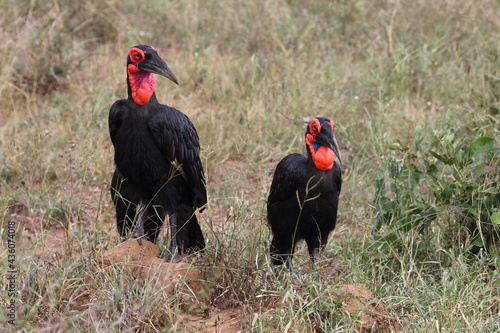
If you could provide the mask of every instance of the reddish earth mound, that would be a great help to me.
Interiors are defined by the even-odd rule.
[[[203,285],[201,281],[201,272],[190,264],[182,262],[178,263],[172,263],[158,257],[158,249],[156,245],[148,241],[143,240],[143,244],[139,245],[136,239],[130,239],[103,253],[99,260],[97,269],[107,270],[112,268],[116,265],[130,269],[139,284],[143,284],[148,278],[153,278],[158,279],[156,284],[157,288],[167,287],[167,291],[172,292],[181,285],[187,284],[191,290],[197,293],[203,289]]]

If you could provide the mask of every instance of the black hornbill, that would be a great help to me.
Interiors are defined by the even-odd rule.
[[[111,106],[109,117],[110,136],[115,150],[115,162],[116,166],[111,185],[111,196],[116,208],[118,230],[123,240],[136,237],[140,245],[143,238],[155,243],[166,214],[168,214],[171,228],[171,238],[169,251],[164,258],[171,260],[176,255],[204,249],[205,241],[195,214],[197,208],[203,209],[207,201],[204,172],[199,154],[199,139],[195,128],[187,116],[174,108],[159,103],[155,94],[155,74],[163,75],[178,85],[178,80],[170,68],[153,47],[145,45],[138,45],[131,48],[127,57],[127,73],[128,99],[120,99]]]
[[[311,121],[305,133],[307,156],[295,153],[287,156],[280,161],[276,167],[267,202],[267,219],[274,237],[271,242],[270,251],[273,264],[278,265],[285,263],[293,274],[293,267],[291,261],[297,241],[305,239],[312,262],[316,266],[315,250],[326,245],[330,232],[335,228],[336,222],[339,196],[341,189],[341,171],[339,163],[341,159],[338,145],[333,132],[334,122],[326,118],[318,117]]]

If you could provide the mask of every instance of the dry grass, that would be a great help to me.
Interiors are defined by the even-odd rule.
[[[451,264],[422,264],[423,258],[407,258],[405,265],[371,246],[369,233],[373,220],[370,205],[380,155],[387,154],[389,143],[410,141],[417,122],[428,132],[452,127],[464,133],[475,128],[477,119],[492,118],[497,124],[500,93],[500,11],[496,1],[292,1],[105,1],[79,2],[67,0],[50,2],[30,1],[5,1],[0,4],[0,30],[2,61],[0,72],[0,158],[0,176],[2,204],[2,269],[7,267],[6,222],[17,220],[17,259],[19,264],[16,331],[140,330],[193,331],[186,317],[199,315],[182,294],[172,297],[133,285],[133,277],[118,271],[105,280],[92,280],[100,289],[90,308],[82,312],[61,296],[68,290],[86,283],[88,270],[98,255],[119,242],[107,186],[113,169],[112,150],[107,127],[108,110],[113,101],[126,95],[125,56],[130,46],[142,43],[154,45],[179,78],[180,87],[158,78],[157,93],[159,100],[188,114],[198,129],[208,176],[209,207],[200,218],[209,243],[204,261],[199,263],[213,287],[204,306],[219,314],[229,308],[238,308],[238,328],[247,331],[359,331],[359,319],[341,311],[342,301],[334,297],[343,284],[364,284],[380,298],[405,331],[499,331],[499,276],[485,258],[470,262],[460,253],[445,253]],[[264,219],[265,200],[275,164],[289,152],[304,152],[303,122],[320,115],[334,119],[343,156],[344,181],[338,228],[322,256],[321,268],[311,273],[305,249],[298,252],[297,268],[308,288],[297,294],[286,271],[270,267],[267,251],[270,235]],[[50,244],[58,251],[39,252]],[[498,129],[492,133],[498,146]]]

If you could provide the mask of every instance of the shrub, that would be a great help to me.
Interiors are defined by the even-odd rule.
[[[495,147],[495,139],[475,129],[469,137],[460,136],[451,129],[436,132],[427,139],[421,126],[417,125],[412,148],[398,143],[389,146],[393,151],[389,156],[383,157],[375,181],[375,195],[372,206],[377,219],[372,232],[378,242],[389,246],[390,252],[394,257],[394,250],[399,250],[408,245],[408,239],[419,239],[419,244],[427,244],[420,249],[427,249],[427,254],[434,253],[440,248],[448,249],[459,247],[465,249],[471,253],[477,253],[482,249],[490,255],[498,257],[500,241],[500,165],[499,161],[500,149]],[[379,232],[385,224],[384,233]]]

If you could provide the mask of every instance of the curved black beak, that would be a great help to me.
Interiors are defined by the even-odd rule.
[[[321,132],[316,135],[315,137],[315,141],[331,149],[334,153],[336,157],[337,157],[340,164],[342,163],[339,146],[333,132],[329,126],[322,126]]]
[[[150,72],[156,74],[161,75],[169,79],[178,85],[179,85],[178,81],[175,75],[168,65],[160,56],[156,54],[152,54],[151,58],[147,58],[138,64],[138,69],[142,71]]]

